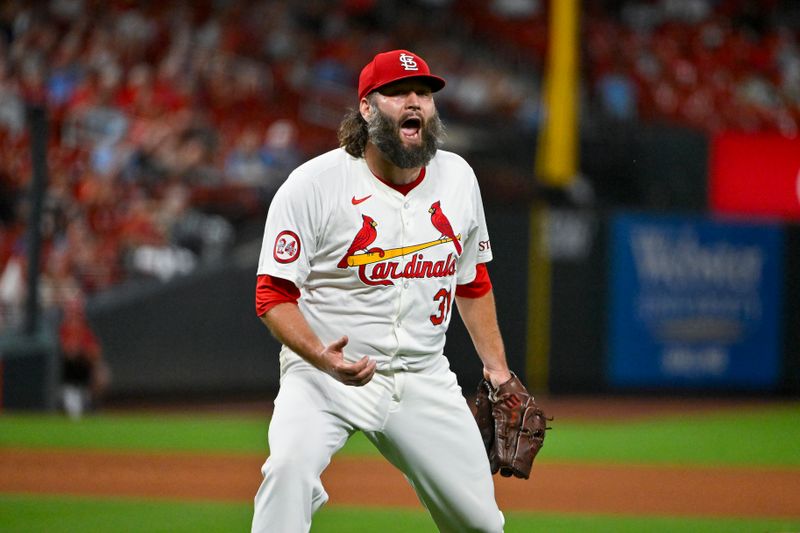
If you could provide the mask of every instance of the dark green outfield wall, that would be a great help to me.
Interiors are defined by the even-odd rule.
[[[180,393],[273,392],[278,384],[277,344],[253,314],[255,257],[252,251],[241,255],[224,268],[199,274],[166,285],[113,293],[93,302],[89,313],[98,331],[114,375],[112,394],[137,395]],[[613,392],[606,380],[606,341],[608,289],[608,214],[593,211],[561,212],[562,224],[578,224],[581,229],[561,230],[584,233],[584,252],[552,257],[550,320],[549,390],[556,393]],[[492,229],[494,260],[490,265],[501,327],[512,369],[525,376],[526,332],[528,316],[527,246],[529,214],[525,211],[490,208],[486,214]],[[800,228],[787,227],[783,291],[783,358],[781,379],[773,392],[800,393],[800,282]],[[481,367],[457,313],[452,320],[445,350],[464,388],[471,392],[479,378]]]
[[[706,212],[708,143],[703,135],[687,130],[654,127],[633,129],[615,124],[587,124],[581,139],[581,167],[595,200],[590,208],[558,211],[555,235],[560,246],[551,258],[550,352],[547,376],[551,392],[610,392],[605,376],[605,358],[608,287],[608,220],[618,209],[638,209],[646,212],[701,213]],[[156,283],[125,287],[90,301],[90,317],[98,331],[114,375],[111,394],[121,396],[242,393],[271,394],[278,384],[277,344],[255,316],[253,296],[259,241],[232,254],[224,267],[207,270],[166,284]],[[524,376],[528,319],[528,263],[531,201],[544,196],[531,185],[536,134],[500,128],[462,131],[452,128],[453,136],[473,139],[468,149],[454,148],[472,163],[481,182],[495,259],[489,267],[498,303],[498,314],[512,368]],[[786,232],[783,335],[784,354],[779,392],[800,393],[800,228],[791,225]],[[52,405],[52,396],[38,392],[48,384],[47,373],[25,358],[14,359],[5,354],[3,398],[26,391],[25,403]],[[465,389],[471,391],[480,376],[480,365],[457,313],[451,323],[446,352]],[[568,204],[563,197],[552,199],[556,205]]]

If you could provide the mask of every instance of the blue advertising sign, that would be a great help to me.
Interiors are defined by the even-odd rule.
[[[623,214],[616,217],[612,225],[609,344],[609,378],[612,385],[634,387],[719,388],[724,387],[763,389],[774,387],[779,378],[783,231],[777,224],[720,221],[697,216]]]

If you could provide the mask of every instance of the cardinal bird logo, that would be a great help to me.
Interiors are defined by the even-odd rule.
[[[362,215],[363,222],[362,226],[353,240],[344,256],[337,265],[340,269],[348,268],[348,258],[357,251],[378,252],[382,256],[384,251],[378,248],[367,249],[375,240],[377,236],[377,229],[376,231],[377,221],[366,215]]]
[[[441,208],[440,201],[436,201],[431,206],[429,210],[431,214],[431,221],[433,225],[441,234],[441,239],[446,237],[451,239],[459,256],[462,254],[462,247],[456,236],[448,219],[442,211]]]

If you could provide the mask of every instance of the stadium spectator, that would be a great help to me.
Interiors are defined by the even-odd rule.
[[[269,182],[268,186],[273,194],[289,174],[302,160],[302,153],[298,145],[298,134],[296,125],[289,119],[279,119],[269,125],[266,131],[264,141],[260,151],[269,168]]]
[[[272,193],[298,161],[326,148],[338,122],[328,111],[341,108],[339,86],[349,86],[364,59],[360,51],[410,42],[442,67],[444,75],[462,89],[442,98],[440,111],[456,129],[461,121],[533,130],[545,111],[539,105],[540,80],[547,49],[547,3],[538,0],[374,2],[317,2],[302,5],[286,0],[234,0],[222,3],[54,2],[5,2],[0,9],[0,253],[2,280],[20,276],[20,227],[26,223],[22,207],[31,169],[24,119],[26,102],[47,104],[51,134],[44,256],[59,253],[86,297],[136,277],[164,279],[190,271],[236,243],[236,230],[261,216]],[[585,2],[581,24],[582,68],[588,101],[581,111],[629,121],[666,121],[706,130],[774,131],[796,137],[800,120],[800,50],[797,3],[694,0]],[[0,282],[5,309],[20,302],[11,282]]]
[[[58,344],[61,357],[61,404],[63,409],[70,418],[78,419],[87,413],[97,409],[110,383],[111,373],[104,359],[101,346],[86,318],[82,298],[74,298],[64,305],[62,319],[58,328]]]
[[[227,156],[225,167],[225,175],[227,180],[233,183],[259,188],[268,186],[270,179],[270,163],[261,150],[261,136],[255,127],[247,127],[238,138],[235,146]]]

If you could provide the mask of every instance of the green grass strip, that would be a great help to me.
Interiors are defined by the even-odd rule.
[[[29,533],[47,532],[52,533],[131,533],[135,532],[170,533],[192,532],[215,533],[228,533],[232,531],[248,531],[253,507],[245,504],[234,504],[214,502],[171,502],[118,499],[95,499],[80,497],[54,496],[0,495],[0,532]]]
[[[218,533],[249,530],[252,508],[251,504],[204,502],[179,502],[126,499],[101,499],[82,497],[15,495],[0,495],[0,532],[31,533],[45,531],[49,533],[104,533],[111,532]],[[532,531],[545,531],[549,533],[641,533],[698,533],[717,532],[722,533],[783,532],[800,530],[800,520],[663,517],[641,517],[605,515],[506,512],[506,533],[528,533]],[[435,533],[436,529],[427,513],[421,510],[325,506],[315,517],[312,533],[408,533]]]
[[[763,467],[800,466],[800,404],[793,406],[786,406],[745,410],[738,412],[729,411],[681,416],[668,416],[636,422],[611,422],[597,423],[553,422],[554,430],[549,433],[540,458],[558,460],[669,464],[758,466]]]
[[[537,461],[555,461],[772,467],[800,467],[800,404],[796,405],[753,408],[749,410],[661,417],[647,420],[594,423],[555,420],[543,450]],[[170,452],[235,453],[267,454],[267,418],[222,415],[138,415],[104,414],[73,421],[61,416],[2,414],[0,418],[0,448],[5,447]],[[357,433],[342,450],[343,455],[378,456],[377,452],[362,434]]]
[[[800,521],[773,519],[693,518],[695,517],[653,517],[647,516],[637,517],[613,515],[582,515],[519,513],[507,513],[505,533],[528,533],[536,531],[544,531],[550,533],[706,533],[784,533],[800,531]]]
[[[124,451],[159,452],[245,453],[268,454],[267,440],[268,418],[216,415],[183,415],[163,414],[143,415],[103,414],[73,420],[57,415],[23,414],[2,414],[0,418],[0,448],[113,450]],[[359,432],[348,443],[343,453],[353,455],[379,455],[374,446]]]
[[[196,415],[169,415],[165,414],[137,415],[102,414],[75,420],[56,415],[0,415],[0,447],[51,448],[102,450],[177,452],[263,453],[266,449],[268,421],[266,417],[260,419],[228,416]]]

